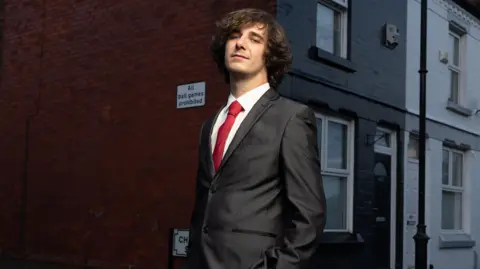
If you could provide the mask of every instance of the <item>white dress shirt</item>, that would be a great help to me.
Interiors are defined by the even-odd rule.
[[[224,122],[228,114],[228,110],[230,105],[235,101],[239,102],[243,109],[237,116],[233,125],[228,135],[225,145],[223,155],[225,154],[236,132],[243,121],[248,114],[256,103],[270,88],[270,86],[268,82],[253,89],[242,95],[238,98],[236,98],[231,94],[229,95],[227,104],[220,112],[217,118],[212,131],[211,142],[211,150],[212,155],[215,147],[218,131],[220,127]]]

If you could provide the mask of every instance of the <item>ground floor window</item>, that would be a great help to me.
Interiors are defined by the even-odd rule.
[[[442,230],[453,231],[459,231],[463,230],[463,218],[464,214],[463,210],[464,188],[464,153],[450,148],[444,147],[443,151],[442,172],[442,209],[441,226]]]
[[[320,155],[323,179],[327,203],[327,217],[326,230],[337,231],[343,231],[352,230],[353,222],[353,169],[354,131],[353,122],[320,114],[317,114],[318,143]]]

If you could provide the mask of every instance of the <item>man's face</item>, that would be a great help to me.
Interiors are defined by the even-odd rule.
[[[262,24],[254,24],[250,26],[244,27],[239,31],[232,34],[226,43],[225,54],[225,64],[227,69],[232,76],[237,76],[248,77],[260,75],[267,75],[265,63],[265,54],[267,39],[265,28]]]

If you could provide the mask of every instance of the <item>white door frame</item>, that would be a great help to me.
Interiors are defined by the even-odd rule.
[[[377,127],[377,130],[388,133],[390,138],[390,146],[388,147],[382,145],[374,144],[374,152],[383,154],[391,156],[390,179],[391,177],[390,200],[390,268],[395,268],[396,248],[396,223],[397,197],[396,193],[397,179],[397,134],[396,132],[385,128]]]

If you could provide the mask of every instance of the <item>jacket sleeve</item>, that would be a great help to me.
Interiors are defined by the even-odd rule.
[[[195,238],[197,234],[196,228],[194,224],[196,220],[199,213],[199,202],[198,200],[200,196],[199,189],[199,184],[198,179],[200,171],[200,167],[201,163],[200,161],[201,153],[201,145],[204,127],[205,123],[201,126],[200,130],[198,146],[198,163],[197,172],[195,180],[195,189],[196,187],[195,195],[194,206],[190,216],[189,235],[189,240],[187,248],[187,256],[185,262],[182,264],[181,269],[189,269],[189,263],[190,251],[193,241],[197,239]]]
[[[286,269],[295,269],[302,268],[317,248],[319,237],[323,232],[326,220],[326,203],[321,173],[317,140],[317,133],[316,120],[313,110],[303,105],[300,110],[292,116],[287,125],[282,138],[281,155],[281,172],[285,185],[287,218],[286,219],[286,229],[284,233],[283,245],[270,250],[266,252],[267,268]]]

